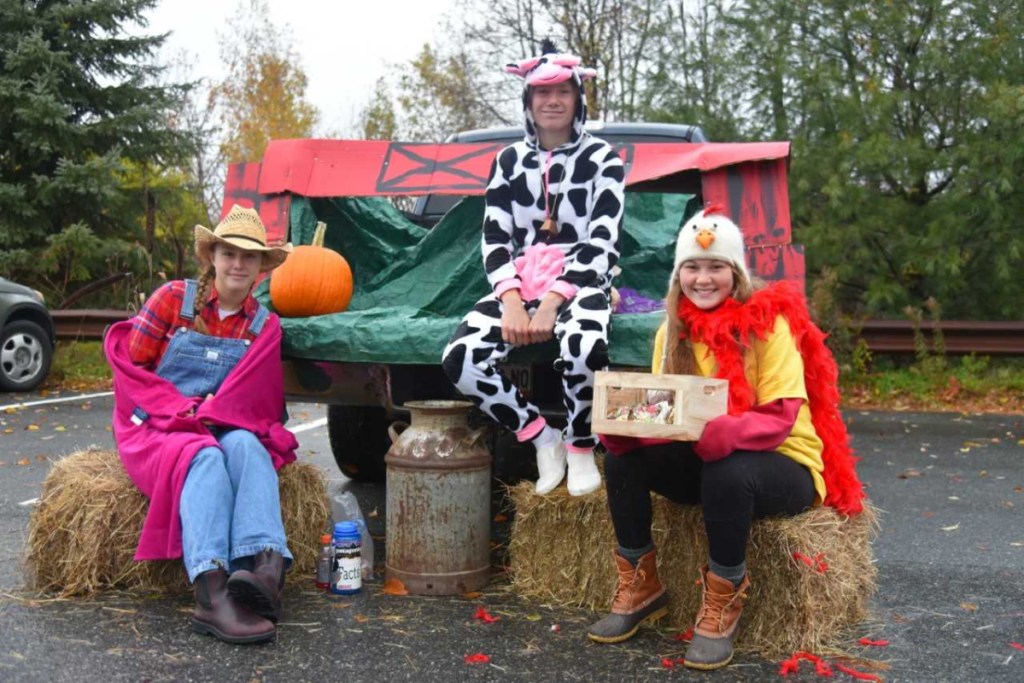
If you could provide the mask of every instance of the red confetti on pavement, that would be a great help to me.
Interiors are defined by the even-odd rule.
[[[1022,651],[1024,651],[1024,647],[1021,643],[1013,642],[1009,642],[1010,646],[1015,649]]]
[[[818,656],[807,652],[797,651],[792,657],[780,663],[779,674],[785,677],[791,673],[795,673],[799,671],[799,664],[800,660],[805,660],[810,661],[815,664],[816,673],[820,676],[831,677],[833,673],[831,666]]]
[[[858,680],[869,681],[881,683],[882,679],[878,676],[870,673],[863,672],[836,662],[831,665],[818,656],[810,653],[797,651],[791,658],[780,662],[779,674],[785,678],[791,673],[799,673],[799,664],[801,660],[814,662],[817,675],[827,677],[833,677],[833,668]]]
[[[491,658],[487,655],[482,653],[475,653],[473,654],[465,655],[464,660],[467,664],[489,663]]]
[[[473,618],[481,621],[485,623],[493,623],[501,619],[497,617],[491,615],[483,606],[479,606],[476,611]]]
[[[875,646],[880,647],[889,645],[891,641],[885,640],[873,640],[865,637],[858,640],[858,643],[865,646]]]
[[[883,680],[879,676],[854,669],[843,665],[839,663],[835,663],[834,665],[836,669],[858,680],[869,681],[879,683]]]

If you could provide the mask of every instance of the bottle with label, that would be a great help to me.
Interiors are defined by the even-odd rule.
[[[331,583],[331,592],[337,594],[353,594],[360,591],[362,582],[361,561],[361,537],[358,525],[353,521],[337,522],[334,528],[333,544],[334,548],[334,559]]]
[[[316,587],[321,590],[325,591],[330,588],[332,581],[332,572],[335,553],[330,533],[321,535],[321,548],[318,557],[316,568]]]

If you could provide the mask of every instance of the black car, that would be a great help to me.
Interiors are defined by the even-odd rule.
[[[41,294],[34,290],[0,277],[0,391],[31,391],[40,385],[46,378],[52,362],[55,340],[54,324]]]

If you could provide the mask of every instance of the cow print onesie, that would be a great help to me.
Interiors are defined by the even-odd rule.
[[[582,84],[577,83],[580,91],[570,141],[550,151],[541,149],[524,89],[525,139],[501,150],[493,164],[487,186],[482,245],[484,265],[492,292],[478,301],[462,321],[443,353],[443,368],[458,390],[503,426],[515,432],[521,442],[534,438],[547,423],[537,410],[496,366],[515,346],[502,340],[502,293],[517,288],[531,318],[547,291],[556,291],[567,298],[558,311],[554,333],[561,351],[555,366],[561,372],[567,424],[563,439],[571,451],[590,451],[597,443],[591,432],[594,373],[608,366],[607,334],[610,316],[611,271],[619,257],[619,230],[623,212],[624,172],[622,162],[609,144],[590,135],[584,128],[586,113]],[[540,230],[549,204],[553,206],[559,233],[552,237]],[[544,193],[544,170],[548,170],[548,193]]]

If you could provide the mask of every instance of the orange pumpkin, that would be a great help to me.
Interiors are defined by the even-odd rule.
[[[312,244],[296,247],[283,264],[272,271],[269,292],[275,310],[283,317],[303,317],[342,312],[348,307],[353,293],[353,278],[350,266],[340,254],[322,245],[327,224],[318,221]]]

